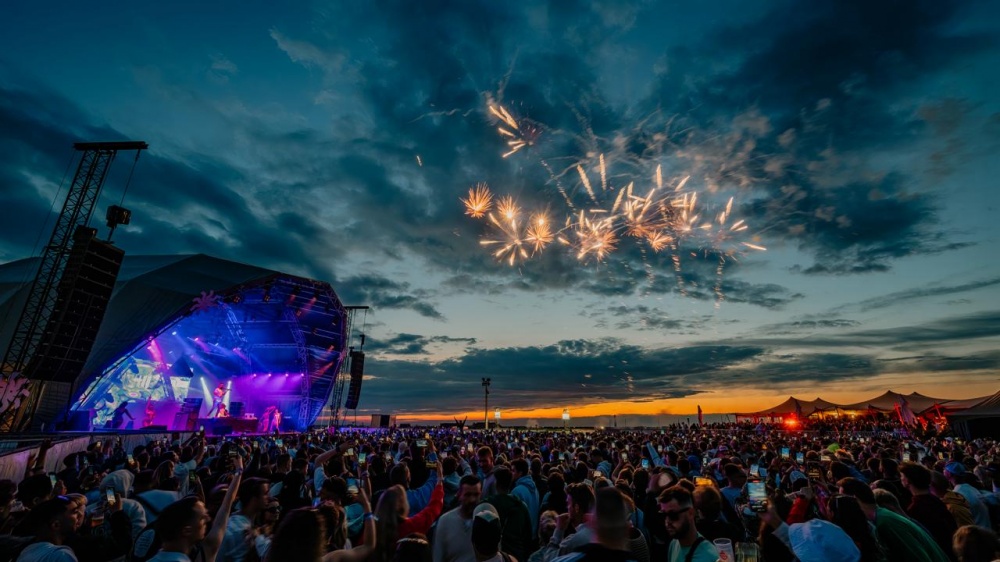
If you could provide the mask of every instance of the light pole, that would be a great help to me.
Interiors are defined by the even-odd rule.
[[[568,409],[564,409],[562,414],[562,418],[564,423],[564,430],[568,430],[568,423],[570,419],[570,414]]]
[[[484,389],[484,419],[485,429],[488,430],[489,426],[488,403],[489,387],[491,384],[491,379],[486,377],[482,377],[482,385]]]
[[[495,427],[498,428],[500,427],[501,413],[501,412],[500,408],[496,408],[494,412],[495,423]]]

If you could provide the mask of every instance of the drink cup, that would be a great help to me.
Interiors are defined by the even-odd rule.
[[[736,562],[733,547],[732,540],[725,538],[722,538],[713,540],[713,543],[717,549],[719,554],[719,562]]]

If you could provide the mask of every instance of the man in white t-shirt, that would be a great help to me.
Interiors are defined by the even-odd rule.
[[[457,498],[460,502],[459,506],[442,515],[437,524],[433,545],[433,562],[476,562],[476,556],[471,539],[474,511],[481,498],[481,483],[478,477],[470,474],[462,478],[459,487]]]
[[[240,506],[240,511],[230,517],[218,558],[218,562],[244,562],[250,548],[255,542],[253,521],[261,514],[266,507],[269,499],[268,493],[269,485],[267,480],[260,478],[251,478],[246,480],[241,484],[238,494]]]
[[[78,562],[75,554],[71,549],[63,544],[74,532],[78,526],[78,516],[73,501],[63,496],[46,501],[33,508],[28,516],[35,534],[35,541],[22,550],[16,562]]]

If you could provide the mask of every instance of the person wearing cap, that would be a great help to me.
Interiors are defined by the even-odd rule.
[[[599,490],[596,494],[593,511],[589,515],[590,523],[594,531],[592,542],[578,551],[556,558],[554,562],[637,562],[629,549],[629,509],[621,492],[613,487],[606,487]]]
[[[459,484],[457,498],[459,505],[441,516],[436,525],[433,548],[433,562],[475,562],[475,553],[471,541],[471,533],[475,509],[481,498],[481,481],[475,476],[470,474],[463,477]]]
[[[665,527],[672,540],[669,546],[667,562],[717,562],[719,553],[713,543],[698,533],[695,521],[695,511],[691,493],[685,488],[679,485],[675,485],[663,491],[658,498],[659,508],[665,519]]]
[[[518,562],[514,556],[501,551],[500,546],[503,530],[500,517],[495,508],[490,503],[483,503],[476,507],[474,512],[470,538],[474,553],[476,562]]]
[[[884,547],[886,556],[888,562],[948,562],[949,558],[928,533],[919,525],[906,517],[876,505],[875,494],[869,486],[854,478],[846,478],[837,482],[839,493],[854,497],[857,501],[869,522],[873,524],[880,544]]]
[[[988,509],[979,492],[975,487],[963,481],[967,471],[964,464],[957,461],[953,461],[946,464],[944,470],[944,474],[953,487],[953,491],[963,496],[968,502],[975,524],[988,529],[992,527]]]
[[[17,558],[17,562],[77,562],[77,558],[72,549],[64,544],[70,539],[79,526],[74,501],[64,496],[59,496],[36,505],[29,515],[26,522],[34,532],[34,542],[25,547]]]
[[[959,527],[944,502],[930,493],[931,475],[930,471],[923,466],[912,462],[905,462],[900,465],[901,482],[912,494],[911,502],[906,508],[907,514],[925,528],[946,554],[951,554],[952,537]]]
[[[781,541],[799,560],[807,562],[859,562],[862,554],[849,535],[837,525],[821,519],[814,519],[790,525],[781,520],[772,502],[768,502],[767,510],[761,514],[761,519],[773,529],[773,535]]]

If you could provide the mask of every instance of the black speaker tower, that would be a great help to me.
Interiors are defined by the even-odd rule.
[[[361,389],[363,377],[365,356],[363,351],[350,351],[350,374],[351,378],[345,405],[345,409],[356,409],[360,398]]]
[[[26,372],[32,378],[37,380],[61,382],[74,382],[81,373],[91,351],[107,309],[119,272],[124,255],[124,251],[110,243],[98,239],[96,229],[78,226],[74,234],[73,243],[64,272],[59,283],[56,301],[50,318],[45,327],[38,350],[32,359]]]

